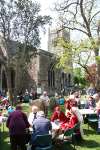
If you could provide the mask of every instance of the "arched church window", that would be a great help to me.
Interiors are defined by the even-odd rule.
[[[71,83],[71,74],[68,74],[68,84],[70,87]]]

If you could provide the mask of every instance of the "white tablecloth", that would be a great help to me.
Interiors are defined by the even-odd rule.
[[[80,113],[83,115],[92,114],[96,114],[96,111],[92,109],[79,109]]]
[[[52,122],[51,121],[52,126],[52,130],[56,130],[59,129],[61,124],[60,123]]]

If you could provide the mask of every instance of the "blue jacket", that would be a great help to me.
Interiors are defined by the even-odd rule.
[[[31,139],[32,143],[36,143],[35,142],[37,135],[40,135],[49,134],[49,132],[52,128],[52,126],[50,120],[44,117],[37,117],[33,122],[33,131],[32,138]]]

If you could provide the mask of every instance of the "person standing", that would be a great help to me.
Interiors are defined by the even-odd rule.
[[[41,94],[40,99],[44,102],[45,106],[45,111],[44,109],[45,115],[46,117],[48,114],[48,108],[50,101],[50,100],[47,94],[47,91],[44,91],[42,95]]]
[[[19,146],[21,150],[26,150],[26,145],[25,147],[26,141],[26,129],[29,128],[29,125],[26,114],[22,112],[22,108],[19,104],[16,108],[16,110],[10,114],[7,120],[7,124],[5,125],[9,128],[10,138],[11,146],[11,150],[17,150],[18,146]]]

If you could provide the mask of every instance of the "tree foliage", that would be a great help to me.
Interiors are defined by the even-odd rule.
[[[97,66],[97,72],[96,77],[97,75],[96,87],[99,91],[100,89],[100,58],[99,54],[100,42],[100,13],[99,0],[65,0],[59,3],[56,3],[55,8],[55,10],[59,13],[61,22],[61,30],[66,28],[73,31],[74,30],[78,31],[84,34],[87,38],[86,41],[87,39],[89,46],[85,45],[89,51],[89,52],[92,51],[94,53],[95,59]],[[83,59],[79,59],[80,62]],[[89,48],[90,46],[90,50]],[[79,53],[78,55],[80,55]]]
[[[83,78],[82,81],[84,80],[85,83],[85,77],[87,80],[86,76],[92,79],[93,76],[92,71],[89,70],[89,64],[91,64],[95,62],[94,56],[93,56],[91,48],[92,49],[93,49],[93,45],[91,45],[91,42],[87,40],[89,39],[80,42],[76,42],[70,41],[72,42],[64,41],[64,39],[57,39],[58,44],[59,42],[59,46],[60,46],[64,49],[63,52],[60,53],[60,55],[57,55],[58,63],[57,62],[57,67],[62,68],[66,71],[71,71],[72,68],[70,64],[69,66],[69,62],[71,63],[72,61],[73,65],[74,72],[76,67],[77,70],[77,76],[75,71],[74,74],[75,72],[75,83],[76,81],[77,79],[80,84],[81,80],[81,76]],[[77,68],[81,68],[85,72],[84,77],[81,73],[80,75],[80,69],[78,70]],[[96,79],[95,81],[93,80],[88,80],[88,84],[89,82],[94,84],[94,87],[96,83]],[[95,76],[96,78],[97,71],[95,72]],[[83,74],[83,71],[82,72]]]
[[[87,84],[88,86],[88,82],[86,80],[83,68],[79,67],[75,68],[74,67],[73,73],[74,71],[74,84],[82,88],[84,88]]]
[[[91,49],[91,45],[92,44],[88,43],[88,40],[79,42],[69,41],[71,42],[67,41],[63,40],[65,39],[59,38],[61,39],[57,39],[58,44],[59,42],[59,47],[60,45],[63,49],[63,51],[61,51],[60,55],[57,55],[57,56],[59,59],[59,65],[62,67],[66,67],[65,63],[67,62],[67,65],[69,61],[71,61],[75,64],[73,65],[78,65],[83,66],[84,69],[85,65],[86,67],[91,57],[91,52],[92,54]],[[85,57],[82,56],[86,55],[85,56]]]
[[[88,68],[88,72],[90,72],[90,75],[86,73],[85,72],[85,77],[88,82],[93,83],[94,83],[95,86],[96,80],[96,75],[97,71],[96,68],[96,64],[90,64],[92,65],[88,65],[87,70]]]
[[[45,24],[49,23],[51,18],[49,17],[51,16],[44,16],[40,15],[40,8],[41,8],[39,3],[35,1],[29,0],[1,0],[0,3],[0,33],[2,40],[2,50],[5,55],[6,58],[5,65],[7,75],[8,85],[8,90],[10,89],[11,91],[11,83],[10,74],[11,76],[10,68],[12,65],[11,61],[12,62],[13,62],[16,67],[16,75],[18,70],[18,68],[21,66],[25,67],[23,66],[27,65],[31,58],[31,56],[36,55],[36,50],[39,46],[40,42],[39,31],[40,33],[40,28],[44,28]],[[5,52],[6,50],[6,54]]]

